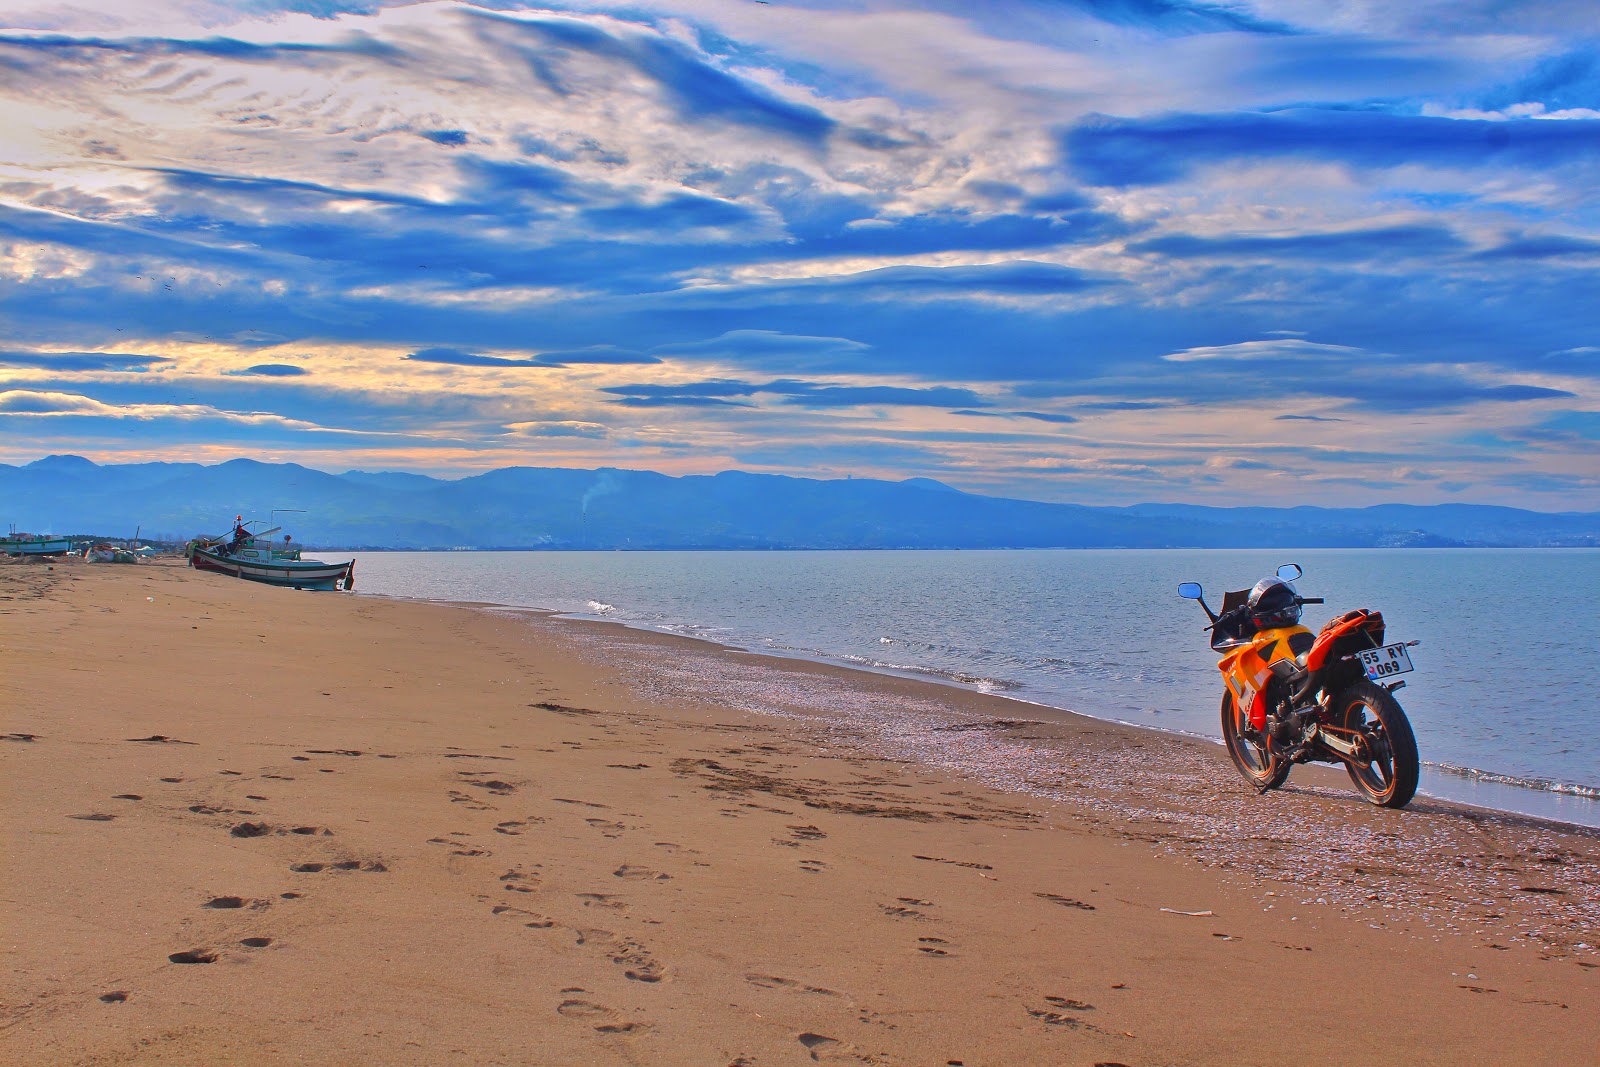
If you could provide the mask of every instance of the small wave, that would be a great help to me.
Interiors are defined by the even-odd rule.
[[[590,613],[598,615],[604,615],[615,611],[615,606],[594,600],[587,601],[587,607]]]
[[[1424,765],[1439,773],[1468,780],[1503,785],[1535,791],[1574,796],[1590,799],[1600,799],[1600,787],[1561,782],[1550,779],[1509,775],[1473,768],[1424,761]]]
[[[846,662],[874,670],[885,670],[938,678],[986,690],[1007,691],[1021,689],[1021,683],[953,670],[948,670],[918,665],[894,663],[860,656],[849,655],[840,657]]]

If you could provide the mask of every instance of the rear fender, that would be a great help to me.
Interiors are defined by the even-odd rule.
[[[1355,609],[1329,621],[1322,629],[1307,656],[1306,667],[1310,672],[1321,671],[1340,639],[1364,630],[1371,636],[1375,645],[1382,645],[1385,626],[1381,613],[1367,609]]]

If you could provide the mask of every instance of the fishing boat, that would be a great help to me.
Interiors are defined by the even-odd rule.
[[[64,556],[71,552],[72,546],[70,538],[42,536],[18,532],[12,529],[10,533],[0,538],[0,553],[13,557],[26,556]]]
[[[245,522],[237,520],[232,539],[201,537],[188,542],[186,553],[193,568],[227,574],[252,581],[298,589],[349,590],[354,588],[353,560],[335,563],[301,558],[301,549],[286,533],[280,542],[271,537],[282,528],[278,527],[256,533],[249,529],[260,521]]]

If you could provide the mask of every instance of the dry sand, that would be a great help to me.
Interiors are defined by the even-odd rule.
[[[1086,720],[941,686],[758,657],[675,639],[518,613],[272,589],[176,567],[30,563],[0,567],[0,792],[5,822],[0,877],[0,1063],[21,1064],[906,1064],[1597,1064],[1600,1043],[1600,842],[1597,835],[1420,800],[1402,814],[1370,809],[1336,775],[1296,771],[1287,790],[1259,797],[1242,785],[1219,747]]]

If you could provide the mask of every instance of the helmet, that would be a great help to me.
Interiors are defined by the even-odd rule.
[[[1295,591],[1291,585],[1275,576],[1260,580],[1252,589],[1247,601],[1250,618],[1258,628],[1264,629],[1288,626],[1298,623],[1301,616],[1301,606]]]

